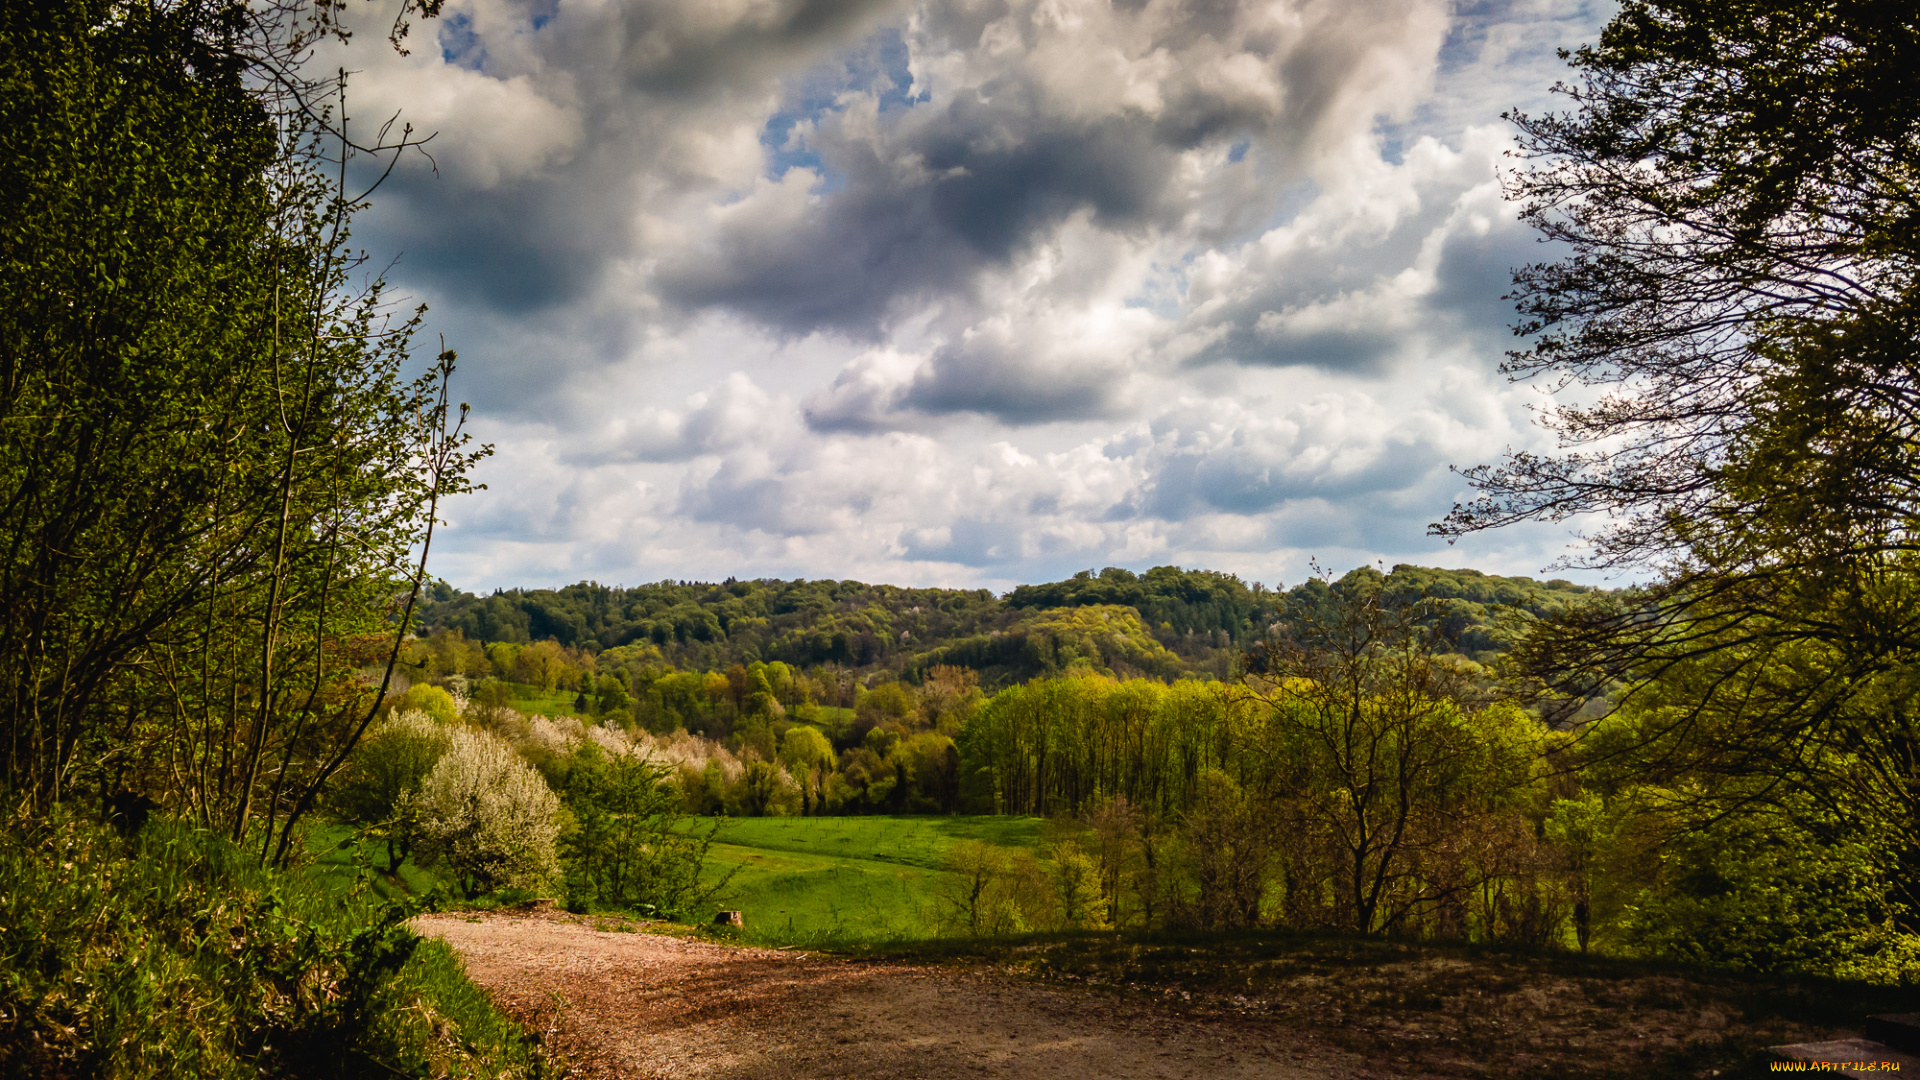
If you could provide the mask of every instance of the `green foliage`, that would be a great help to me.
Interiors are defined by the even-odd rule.
[[[1265,922],[1265,910],[1276,846],[1271,824],[1258,801],[1249,797],[1233,777],[1218,769],[1209,769],[1200,777],[1195,795],[1182,817],[1178,858],[1192,890],[1174,893],[1171,917],[1174,924],[1213,929],[1252,928]]]
[[[1824,974],[1853,967],[1871,969],[1876,955],[1903,948],[1892,922],[1899,913],[1888,902],[1890,878],[1898,871],[1886,844],[1828,807],[1799,805],[1784,813],[1754,813],[1703,821],[1681,819],[1661,823],[1663,843],[1641,858],[1644,886],[1624,905],[1619,930],[1625,944],[1655,955],[1771,971],[1794,971]],[[1915,978],[1910,941],[1885,975],[1908,983]]]
[[[1161,565],[1140,576],[1119,567],[1107,567],[1097,575],[1085,570],[1067,580],[1048,584],[1018,586],[1007,595],[1007,603],[1016,608],[1041,609],[1093,606],[1121,606],[1133,608],[1148,625],[1166,624],[1176,635],[1223,633],[1235,644],[1244,646],[1261,633],[1274,610],[1274,597],[1261,586],[1248,587],[1235,575]]]
[[[696,830],[685,820],[682,795],[671,783],[667,769],[632,754],[609,755],[589,740],[575,749],[564,787],[565,801],[573,816],[573,827],[562,837],[570,897],[606,906],[638,910],[671,919],[695,911],[728,883],[725,877],[702,882],[702,872],[719,827]]]
[[[1110,905],[1103,887],[1102,875],[1095,859],[1073,842],[1058,842],[1049,849],[1053,882],[1055,887],[1060,921],[1068,928],[1082,930],[1108,929],[1107,915]]]
[[[482,598],[445,588],[423,611],[423,624],[496,643],[552,642],[599,656],[601,673],[625,672],[639,718],[657,730],[668,716],[697,731],[706,714],[686,698],[686,687],[668,685],[668,667],[723,672],[737,664],[766,682],[739,697],[762,691],[788,711],[809,703],[851,708],[854,685],[822,677],[827,670],[897,675],[922,684],[941,664],[974,671],[988,687],[1062,673],[1080,665],[1111,673],[1170,679],[1184,673],[1227,677],[1237,650],[1262,637],[1303,599],[1299,588],[1282,595],[1216,572],[1159,567],[1140,575],[1114,567],[1046,585],[1019,586],[1002,600],[980,590],[904,589],[853,582],[761,581],[709,584],[667,582],[627,589],[582,583],[557,590],[513,590]],[[1551,609],[1588,590],[1568,584],[1397,565],[1386,579],[1394,597],[1445,599],[1438,614],[1460,649],[1477,655],[1502,651],[1508,639],[1498,625],[1506,606],[1531,615]],[[512,678],[512,645],[488,645],[497,672]]]
[[[417,796],[425,780],[450,745],[443,725],[421,711],[396,711],[356,746],[349,762],[329,794],[329,807],[343,820],[364,826],[386,844],[389,873],[397,873],[401,863],[411,852],[420,834]]]
[[[1657,832],[1710,822],[1711,845],[1677,844],[1668,862],[1631,860],[1652,878],[1633,933],[1648,948],[1773,968],[1845,964],[1849,955],[1900,952],[1870,942],[1842,948],[1839,928],[1810,915],[1828,909],[1868,938],[1886,923],[1910,931],[1920,853],[1920,793],[1913,751],[1920,714],[1920,572],[1911,545],[1920,516],[1919,428],[1920,218],[1910,193],[1920,169],[1920,35],[1908,3],[1654,0],[1624,4],[1597,44],[1572,53],[1566,111],[1514,118],[1534,167],[1513,178],[1523,215],[1562,255],[1515,275],[1522,333],[1532,340],[1507,369],[1568,396],[1542,414],[1559,447],[1468,472],[1481,497],[1454,510],[1440,531],[1455,535],[1529,519],[1603,522],[1587,550],[1590,564],[1653,570],[1651,585],[1556,612],[1516,651],[1517,670],[1570,703],[1597,697],[1623,706],[1581,752],[1589,782],[1614,809],[1657,793],[1659,810],[1630,823]],[[1845,807],[1844,829],[1827,811]]]
[[[0,832],[0,1075],[25,1078],[54,1076],[248,1078],[266,1075],[297,1077],[534,1077],[548,1074],[545,1059],[524,1033],[466,981],[457,962],[441,943],[419,940],[402,926],[418,903],[376,905],[359,892],[342,895],[316,886],[300,872],[260,871],[252,857],[224,841],[169,821],[155,820],[131,841],[69,819]]]
[[[1103,798],[1119,795],[1157,815],[1169,815],[1186,805],[1197,773],[1222,761],[1231,700],[1220,685],[1187,680],[1169,685],[1142,679],[1119,681],[1093,674],[1035,681],[1001,691],[970,717],[959,737],[963,798],[973,809],[1038,815],[1079,814]]]
[[[401,695],[392,708],[398,711],[416,711],[426,715],[439,724],[452,724],[458,719],[458,707],[451,694],[442,687],[423,683],[414,685]]]
[[[387,325],[380,287],[360,288],[344,237],[353,206],[328,178],[319,114],[338,87],[311,84],[293,68],[333,9],[283,10],[241,5],[80,2],[8,4],[0,23],[0,253],[0,496],[12,509],[0,524],[0,786],[43,813],[70,793],[103,797],[122,784],[240,838],[255,831],[267,858],[285,858],[301,816],[380,703],[359,672],[389,658],[415,552],[426,547],[438,498],[466,489],[467,453],[444,388],[454,357],[446,352],[416,381],[402,379],[414,323]]]

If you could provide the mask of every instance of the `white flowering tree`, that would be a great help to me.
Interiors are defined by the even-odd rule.
[[[448,746],[423,783],[411,809],[418,828],[419,849],[424,861],[442,863],[452,871],[469,899],[502,886],[537,888],[558,875],[557,843],[560,801],[537,772],[504,740],[480,729],[447,728]]]

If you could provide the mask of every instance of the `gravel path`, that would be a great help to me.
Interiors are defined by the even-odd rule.
[[[461,954],[473,979],[522,1015],[541,1014],[562,998],[559,1039],[571,1058],[591,1075],[609,1080],[666,1077],[705,1080],[852,1080],[977,1078],[1044,1080],[1178,1078],[1296,1080],[1359,1080],[1377,1076],[1352,1055],[1286,1029],[1247,1021],[1200,1019],[1112,996],[1049,989],[1004,976],[819,957],[794,952],[725,946],[655,934],[596,930],[589,919],[540,912],[532,915],[430,915],[416,921],[419,931],[443,938]]]

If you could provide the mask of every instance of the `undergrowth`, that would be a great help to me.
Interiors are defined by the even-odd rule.
[[[557,1066],[542,1046],[468,981],[457,958],[443,944],[413,935],[404,922],[426,906],[419,899],[380,900],[364,887],[336,889],[302,871],[273,872],[224,839],[157,818],[129,840],[93,824],[69,818],[31,824],[12,823],[0,840],[0,1077],[130,1080],[149,1077],[256,1078],[264,1075],[319,1079],[368,1076],[538,1078],[554,1075]]]

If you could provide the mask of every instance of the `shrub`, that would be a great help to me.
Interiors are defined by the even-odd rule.
[[[448,749],[431,770],[408,809],[416,817],[421,854],[426,862],[444,862],[455,874],[469,899],[502,886],[539,889],[557,877],[558,800],[539,773],[498,736],[477,729],[453,728],[447,730]]]
[[[360,742],[329,802],[344,821],[367,826],[387,844],[390,874],[396,872],[416,842],[418,833],[416,793],[450,744],[446,730],[427,713],[419,711],[397,711]]]
[[[681,794],[668,766],[631,753],[610,754],[591,741],[583,741],[574,751],[565,795],[574,823],[563,839],[569,862],[569,905],[584,906],[588,893],[601,905],[627,908],[671,918],[705,903],[731,879],[731,874],[702,884],[704,862],[718,829],[718,823],[704,830],[687,827]]]
[[[151,821],[130,841],[99,827],[57,817],[49,823],[0,829],[0,1077],[194,1078],[201,1080],[278,1077],[532,1077],[546,1074],[546,1064],[531,1040],[463,977],[458,961],[442,943],[417,938],[403,925],[418,903],[375,905],[364,893],[333,892],[300,873],[261,870],[254,856],[217,837],[162,818]]]

